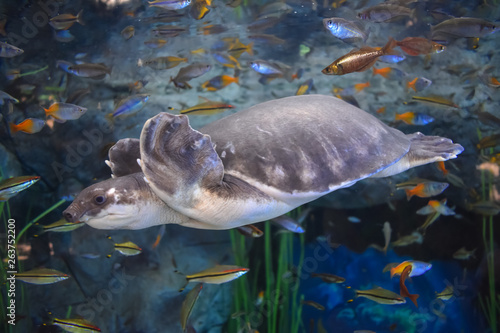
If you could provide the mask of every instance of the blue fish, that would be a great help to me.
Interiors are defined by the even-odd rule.
[[[112,116],[115,117],[126,114],[132,114],[142,109],[149,98],[149,95],[135,95],[127,98],[121,101],[114,111]]]

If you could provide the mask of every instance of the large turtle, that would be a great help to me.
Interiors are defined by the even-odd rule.
[[[161,113],[148,120],[143,127],[140,139],[123,139],[110,149],[107,164],[112,168],[113,178],[93,185],[83,190],[63,213],[68,221],[82,221],[99,229],[139,229],[161,224],[174,223],[200,229],[228,229],[273,218],[340,188],[347,187],[366,177],[386,177],[420,165],[455,158],[464,148],[445,138],[417,133],[407,135],[386,125],[371,115],[337,98],[319,95],[289,97],[262,103],[209,124],[199,131],[192,129],[186,116]]]

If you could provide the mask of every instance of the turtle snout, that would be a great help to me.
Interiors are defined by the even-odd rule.
[[[73,223],[77,222],[80,217],[81,213],[80,215],[76,210],[71,208],[71,206],[63,212],[63,217],[67,220],[65,221]]]

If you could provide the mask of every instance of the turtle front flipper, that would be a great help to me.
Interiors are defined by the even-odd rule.
[[[113,177],[119,177],[139,172],[141,172],[141,169],[137,162],[140,157],[140,143],[139,139],[128,138],[120,140],[114,145],[110,148],[108,153],[109,157],[109,161],[106,161],[106,163],[111,169]]]
[[[173,115],[166,113],[160,113],[146,122],[141,133],[140,143],[141,167],[146,179],[153,190],[161,199],[171,207],[181,212],[195,208],[202,199],[199,190],[221,186],[224,173],[224,167],[212,144],[210,137],[191,128],[187,116],[181,115]]]

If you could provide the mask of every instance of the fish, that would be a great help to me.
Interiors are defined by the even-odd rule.
[[[466,248],[464,247],[462,247],[453,254],[453,258],[455,259],[462,260],[468,260],[473,257],[475,257],[474,255],[474,251],[475,253],[476,249],[474,249],[470,251],[466,250]]]
[[[453,297],[454,295],[454,289],[452,285],[448,285],[445,289],[440,292],[441,293],[436,292],[436,298],[446,301],[447,301]]]
[[[423,240],[423,238],[422,234],[416,231],[413,232],[413,233],[409,235],[403,236],[396,240],[391,243],[393,247],[407,246],[412,244],[415,243],[422,244]]]
[[[308,300],[301,300],[301,304],[307,305],[316,308],[317,310],[324,311],[325,309],[326,308],[322,305],[314,301]]]
[[[386,221],[383,226],[383,229],[382,229],[384,237],[385,243],[383,250],[384,254],[387,254],[387,252],[390,242],[392,230],[389,222]]]
[[[75,36],[71,34],[69,30],[54,30],[54,39],[59,42],[66,43],[73,41],[75,38]]]
[[[89,321],[85,319],[80,318],[66,319],[62,319],[54,318],[51,320],[51,324],[61,327],[64,331],[75,333],[84,333],[101,332],[101,329],[94,324]]]
[[[142,251],[142,249],[132,242],[130,241],[126,241],[128,242],[118,243],[114,243],[114,250],[126,256],[134,256],[140,254]],[[111,254],[110,254],[106,256],[109,258],[113,255]],[[112,240],[112,238],[108,236],[107,238],[111,240]]]
[[[402,114],[395,114],[395,121],[402,121],[407,124],[410,125],[426,125],[434,121],[435,119],[431,116],[422,113],[412,112],[414,111],[410,111]]]
[[[230,68],[236,68],[241,69],[241,66],[239,62],[234,56],[227,54],[219,52],[214,52],[212,55],[216,61],[223,65],[224,66]]]
[[[269,34],[252,34],[254,35],[250,35],[247,37],[255,42],[262,44],[273,45],[282,45],[286,43],[286,40],[283,39]]]
[[[328,283],[343,283],[345,282],[345,278],[331,274],[325,273],[311,273],[311,277],[316,277],[321,278],[322,281]]]
[[[302,95],[309,93],[309,92],[314,85],[313,80],[314,79],[309,79],[301,84],[297,90],[295,96]]]
[[[223,25],[219,24],[211,24],[209,25],[205,25],[198,28],[198,30],[201,34],[205,35],[209,35],[222,33],[227,31],[229,29]]]
[[[396,267],[400,264],[398,263],[390,263],[388,264],[384,267],[382,272],[384,273],[395,267]]]
[[[145,17],[143,21],[147,23],[160,23],[158,22],[167,23],[174,22],[178,21],[185,16],[184,15],[184,14],[175,10],[165,10],[152,17]]]
[[[226,111],[228,109],[234,108],[234,105],[227,104],[222,102],[212,101],[203,97],[199,97],[198,104],[190,108],[184,109],[180,111],[180,114],[186,114],[207,115],[211,115]]]
[[[500,211],[500,205],[492,201],[480,201],[475,203],[467,205],[468,209],[480,214],[488,216],[492,216],[497,215]]]
[[[87,112],[86,108],[74,104],[57,102],[51,105],[48,109],[44,109],[47,117],[52,117],[59,122],[64,122],[68,120],[74,120],[78,119]]]
[[[187,322],[196,302],[201,292],[203,287],[203,283],[198,283],[192,290],[191,289],[182,303],[180,317],[181,327],[183,331],[184,332],[186,328]]]
[[[264,234],[263,231],[258,228],[254,225],[250,224],[250,225],[241,226],[236,228],[237,231],[241,234],[247,237],[255,238],[259,238],[260,237]]]
[[[423,77],[418,77],[410,81],[409,80],[406,84],[406,89],[412,89],[416,92],[419,92],[430,86],[432,83],[432,81]]]
[[[148,100],[150,95],[142,94],[126,97],[125,99],[121,100],[113,112],[112,116],[114,117],[133,114],[141,110],[145,105]]]
[[[166,224],[162,224],[159,229],[155,242],[152,245],[152,249],[155,249],[159,244],[166,230]]]
[[[145,41],[144,43],[146,46],[152,49],[158,49],[162,48],[167,44],[167,40],[163,39],[155,38]]]
[[[129,40],[131,38],[135,35],[135,28],[133,25],[129,25],[122,30],[120,34],[125,40]]]
[[[152,30],[153,34],[158,37],[175,37],[186,31],[186,28],[184,28],[179,26],[171,25],[162,25],[156,27]]]
[[[366,290],[355,290],[356,297],[364,297],[380,304],[385,304],[389,305],[402,304],[406,303],[405,299],[400,296],[400,295],[395,293],[391,291],[380,287],[377,287],[372,289]],[[353,300],[347,301],[352,302]]]
[[[16,280],[19,280],[27,283],[41,285],[51,284],[59,282],[68,279],[70,276],[57,270],[45,268],[38,268],[20,273],[16,273],[15,276]]]
[[[19,69],[11,69],[6,71],[6,78],[11,81],[12,81],[20,77],[21,77],[21,73]],[[0,51],[1,53],[1,49]]]
[[[396,80],[401,79],[409,75],[407,73],[396,68],[388,67],[383,67],[385,68],[376,69],[378,68],[373,68],[373,75],[380,75],[387,79]]]
[[[396,45],[400,47],[405,53],[411,56],[425,55],[439,53],[443,52],[446,48],[445,46],[428,39],[420,37],[407,37],[400,41],[396,41]]]
[[[204,18],[210,11],[211,10],[207,7],[211,5],[211,0],[195,0],[189,11],[190,16],[196,20],[200,20]]]
[[[434,26],[431,26],[431,32],[432,40],[438,40],[442,39],[446,40],[449,38],[468,38],[483,37],[498,31],[500,26],[498,24],[477,18],[463,17],[453,18],[444,21]]]
[[[277,217],[270,220],[272,222],[280,226],[289,231],[296,233],[304,233],[305,231],[300,224],[296,223],[298,222],[286,215],[282,215]]]
[[[182,9],[187,7],[191,4],[192,0],[157,0],[153,1],[148,1],[149,6],[152,7],[159,7],[163,9],[170,10],[175,10]]]
[[[407,265],[403,270],[401,274],[399,283],[400,287],[400,295],[403,297],[408,297],[415,305],[418,308],[417,298],[420,296],[417,294],[410,294],[404,282],[411,273],[412,269],[412,265]]]
[[[363,90],[368,87],[370,87],[370,82],[366,82],[364,83],[360,83],[356,84],[353,86],[356,92],[357,93]]]
[[[347,20],[342,18],[336,17],[323,19],[323,24],[326,29],[334,36],[348,43],[359,41],[365,42],[368,37],[369,32],[365,32],[362,26],[355,22]]]
[[[89,78],[98,80],[105,78],[106,74],[111,75],[111,68],[105,67],[107,66],[101,63],[96,64],[90,63],[81,63],[83,64],[78,64],[67,67],[67,71],[72,74],[81,77]]]
[[[209,80],[205,82],[201,85],[201,88],[210,91],[216,91],[221,89],[227,86],[232,83],[240,84],[239,83],[239,78],[237,77],[233,77],[226,75],[218,75]]]
[[[423,274],[432,268],[432,264],[430,263],[419,261],[412,260],[408,260],[401,263],[397,266],[390,269],[391,278],[392,278],[396,275],[401,275],[404,270],[407,266],[411,266],[413,270],[409,273],[409,277],[419,276]]]
[[[450,208],[446,206],[446,199],[444,199],[440,201],[436,200],[430,200],[427,205],[417,211],[416,213],[420,215],[427,215],[431,214],[435,212],[439,212],[442,215],[446,216],[455,215],[455,212]]]
[[[326,75],[343,75],[354,72],[360,72],[365,71],[372,67],[380,56],[385,55],[390,53],[395,45],[395,39],[390,38],[387,44],[382,49],[378,50],[374,48],[366,46],[358,50],[356,49],[339,58],[322,70],[322,73]]]
[[[298,73],[294,74],[292,71],[291,67],[277,61],[271,62],[263,60],[256,60],[249,63],[249,65],[252,69],[258,73],[263,75],[261,83],[266,84],[270,80],[277,78],[285,78],[288,82],[292,82],[296,78],[298,78]]]
[[[145,65],[156,70],[161,70],[173,68],[177,66],[183,62],[187,62],[188,60],[187,58],[183,58],[174,56],[167,56],[163,57],[158,57],[142,61],[142,65]]]
[[[392,54],[384,55],[379,57],[378,61],[386,63],[390,63],[393,64],[398,63],[406,59],[406,56],[403,54],[395,50],[394,50],[390,53]]]
[[[194,63],[180,69],[178,73],[175,78],[170,78],[170,81],[173,82],[176,87],[185,89],[191,86],[186,82],[192,79],[203,75],[209,71],[213,67],[209,64],[203,63]]]
[[[375,112],[378,114],[384,114],[386,110],[386,106],[381,106],[383,107],[378,108]]]
[[[477,149],[483,149],[495,147],[500,144],[500,134],[494,134],[489,136],[488,136],[481,138],[481,139],[477,145],[476,144]]]
[[[1,180],[0,183],[0,202],[6,201],[18,194],[20,192],[28,188],[37,182],[41,178],[38,176],[21,176],[17,177],[13,177]]]
[[[9,58],[21,55],[25,51],[17,47],[4,42],[0,42],[0,58]]]
[[[67,222],[64,217],[61,219],[48,225],[38,225],[41,226],[43,232],[66,232],[75,230],[85,225],[85,223],[81,222]]]
[[[82,19],[83,10],[82,10],[75,16],[71,14],[62,14],[52,18],[49,21],[49,23],[54,29],[59,30],[66,30],[70,28],[75,22],[77,22],[81,25],[85,25],[85,24]]]
[[[251,32],[263,31],[269,28],[276,26],[283,18],[279,17],[274,17],[271,16],[267,17],[263,17],[256,20],[247,25],[247,30]]]
[[[14,134],[18,132],[23,132],[29,134],[34,134],[40,132],[45,125],[45,121],[40,119],[34,118],[28,118],[18,124],[11,123],[9,124],[9,128],[11,133]]]
[[[242,43],[237,39],[232,45],[228,48],[227,53],[231,55],[235,58],[237,59],[245,52],[250,55],[252,56],[254,55],[253,51],[253,47],[254,43],[252,42],[251,42],[246,45]]]
[[[360,223],[361,221],[361,219],[355,216],[350,216],[346,219],[350,222],[353,223]]]
[[[363,11],[358,13],[357,16],[360,19],[378,23],[385,22],[391,22],[411,15],[411,10],[408,8],[393,4],[382,3],[368,8]]]
[[[448,183],[438,182],[423,182],[410,189],[405,189],[408,201],[414,196],[422,197],[423,198],[428,197],[435,196],[443,192],[449,185]]]
[[[184,290],[186,285],[190,282],[201,282],[211,284],[220,284],[228,282],[238,278],[243,275],[247,273],[250,269],[232,265],[217,265],[213,267],[199,272],[191,275],[187,275],[186,278],[187,281],[184,287],[183,287],[178,291],[181,292]]]
[[[459,108],[459,106],[454,103],[450,100],[441,96],[431,95],[433,96],[412,96],[412,100],[419,102],[425,103],[436,106],[445,106],[455,108]]]

